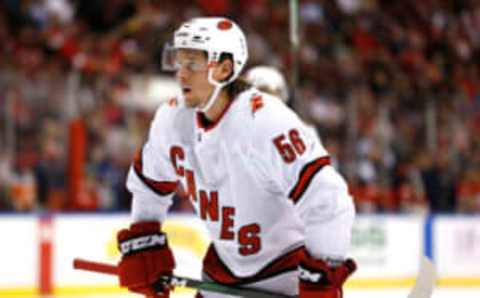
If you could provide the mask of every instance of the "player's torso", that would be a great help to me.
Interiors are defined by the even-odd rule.
[[[190,200],[199,216],[206,224],[220,256],[230,266],[236,267],[238,263],[248,264],[261,263],[273,258],[292,247],[298,246],[302,239],[302,230],[299,219],[292,215],[293,211],[291,203],[281,194],[272,193],[266,186],[267,181],[263,179],[256,161],[258,157],[252,149],[251,131],[250,110],[248,99],[239,98],[231,104],[227,111],[216,125],[208,130],[199,126],[196,112],[189,110],[179,111],[173,119],[174,133],[169,134],[168,142],[170,159],[175,170],[184,195]],[[237,268],[237,274],[244,275],[252,274],[257,269],[254,265]]]

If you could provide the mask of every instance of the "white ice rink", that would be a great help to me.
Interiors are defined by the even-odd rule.
[[[384,290],[350,290],[345,293],[344,298],[407,298],[409,290],[405,289],[386,289]],[[432,298],[480,298],[480,288],[476,289],[436,289],[433,293]],[[426,296],[421,298],[427,298]]]
[[[480,298],[480,218],[474,217],[436,218],[434,222],[429,224],[430,232],[426,233],[425,219],[421,217],[402,217],[370,216],[358,219],[356,226],[357,239],[353,250],[355,258],[363,261],[356,274],[358,278],[346,287],[344,298],[408,298],[409,288],[418,276],[419,262],[419,254],[424,250],[423,246],[428,243],[435,258],[439,288],[434,289],[432,298]],[[0,298],[34,298],[40,286],[39,272],[48,272],[41,275],[47,280],[46,284],[55,289],[54,294],[44,298],[133,298],[141,296],[121,291],[117,288],[117,277],[109,276],[73,269],[72,264],[73,259],[78,257],[114,264],[119,257],[114,234],[129,219],[127,214],[111,215],[57,215],[42,233],[37,232],[40,226],[37,217],[26,217],[12,216],[0,217],[0,226],[4,239],[13,239],[13,243],[21,243],[21,246],[4,246],[0,255]],[[199,278],[203,256],[208,243],[203,226],[198,223],[198,218],[179,217],[165,225],[178,262],[177,275]],[[41,259],[39,240],[44,238],[51,241],[51,257]],[[184,290],[170,296],[172,298],[193,298],[193,291],[188,292]],[[55,233],[46,233],[51,231],[54,227]],[[429,234],[430,242],[425,240]],[[44,263],[52,266],[40,266]],[[35,235],[42,235],[38,240]],[[41,268],[50,268],[42,271]]]

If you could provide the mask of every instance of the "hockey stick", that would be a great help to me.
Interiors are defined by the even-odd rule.
[[[163,276],[156,282],[152,286],[156,291],[161,292],[165,286],[175,287],[173,286],[185,287],[219,293],[250,298],[294,298],[297,296],[292,296],[281,294],[259,289],[233,286],[228,286],[213,282],[196,280],[190,278],[177,276],[173,275],[174,276]],[[74,259],[73,264],[73,268],[100,273],[117,275],[118,271],[116,266],[109,264],[96,262],[80,259]]]
[[[176,276],[165,276],[153,284],[153,288],[157,291],[162,291],[164,285],[171,286],[187,287],[196,289],[225,294],[253,298],[253,297],[264,298],[294,298],[298,297],[280,294],[258,289],[223,285],[214,282],[202,281],[184,277]],[[435,268],[431,261],[426,257],[422,257],[417,278],[414,286],[409,293],[408,298],[430,298],[432,294],[436,278]],[[118,271],[116,266],[109,264],[80,259],[74,259],[73,268],[78,269],[107,274],[117,275]]]
[[[435,285],[436,281],[436,271],[435,267],[428,257],[422,256],[420,263],[418,275],[414,286],[407,298],[428,298],[432,296],[433,289]]]

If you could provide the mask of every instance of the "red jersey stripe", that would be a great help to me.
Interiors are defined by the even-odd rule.
[[[329,156],[325,156],[317,159],[311,162],[304,166],[300,173],[299,178],[297,182],[291,191],[289,197],[294,203],[298,202],[308,187],[313,179],[316,173],[318,173],[325,165],[329,165],[331,162]]]
[[[164,196],[174,193],[176,191],[178,182],[166,181],[158,181],[151,179],[147,177],[143,174],[143,169],[142,152],[140,151],[135,155],[133,166],[136,173],[140,179],[144,182],[146,186],[159,195]]]
[[[234,274],[231,271],[223,262],[219,257],[213,245],[211,244],[203,261],[203,271],[214,281],[222,284],[235,285],[240,285],[250,283],[258,282],[258,281],[273,277],[286,272],[297,270],[300,259],[303,255],[305,250],[304,246],[299,247],[285,254],[280,256],[265,266],[257,273],[251,276],[245,277],[238,277]]]

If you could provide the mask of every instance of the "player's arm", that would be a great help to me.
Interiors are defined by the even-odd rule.
[[[306,252],[300,263],[300,298],[339,298],[342,294],[342,284],[355,269],[355,263],[350,260],[345,260],[350,241],[351,228],[353,223],[354,213],[353,203],[344,180],[330,164],[330,160],[327,153],[317,138],[305,124],[290,110],[286,111],[280,107],[269,112],[269,119],[259,119],[255,143],[261,144],[259,150],[263,151],[264,164],[271,176],[271,180],[268,185],[276,187],[275,191],[283,193],[292,203],[296,212],[305,224],[306,234]]]
[[[146,142],[136,156],[130,168],[127,180],[127,187],[132,195],[132,216],[133,222],[129,228],[121,230],[117,235],[118,245],[122,257],[118,265],[120,285],[126,287],[131,291],[143,294],[149,297],[169,297],[169,290],[165,289],[160,296],[150,287],[160,276],[171,274],[175,266],[173,255],[168,245],[166,234],[161,231],[161,223],[165,220],[168,209],[172,202],[172,198],[177,186],[175,173],[169,160],[165,146],[166,141],[163,137],[167,128],[166,117],[167,107],[160,107],[151,125],[148,137]]]
[[[346,184],[342,178],[331,165],[312,166],[312,163],[306,163],[297,175],[298,179],[289,194],[295,208],[305,224],[305,239],[306,253],[300,264],[300,298],[320,297],[337,298],[342,297],[342,288],[343,284],[356,267],[355,263],[351,260],[346,258],[351,236],[351,230],[355,213],[352,200],[348,193]]]

